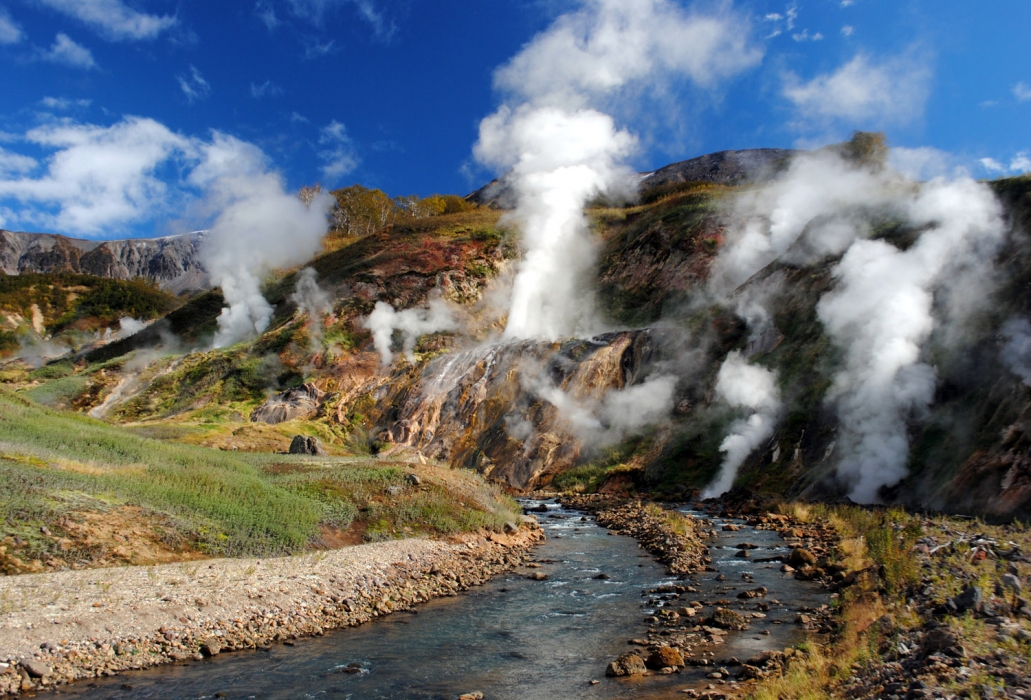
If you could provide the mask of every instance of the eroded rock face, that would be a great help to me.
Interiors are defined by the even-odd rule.
[[[200,262],[198,251],[206,236],[203,232],[149,239],[133,239],[109,241],[82,240],[54,234],[24,233],[0,229],[0,268],[7,274],[71,272],[125,280],[136,278],[154,279],[162,289],[175,293],[207,289],[210,285],[207,274]]]
[[[610,390],[623,388],[642,379],[656,343],[651,330],[611,333],[593,339],[552,343],[536,341],[520,341],[441,356],[411,375],[397,374],[375,391],[378,436],[388,443],[418,450],[422,454],[483,473],[491,479],[520,489],[535,486],[548,476],[576,464],[585,446],[573,424],[545,395],[557,389],[579,406],[592,406]]]
[[[310,382],[301,386],[290,389],[275,395],[254,410],[249,418],[253,422],[262,422],[270,424],[276,424],[295,419],[305,419],[314,415],[325,398],[327,394]]]

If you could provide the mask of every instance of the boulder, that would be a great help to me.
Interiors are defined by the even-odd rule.
[[[668,647],[660,647],[651,653],[645,661],[646,667],[651,669],[658,670],[669,667],[680,667],[684,666],[684,659],[682,655],[678,650]]]
[[[646,672],[646,665],[639,655],[632,652],[628,652],[621,655],[617,660],[610,663],[606,670],[606,676],[626,676],[639,675]]]
[[[217,655],[221,652],[222,646],[219,640],[213,637],[202,639],[200,646],[200,651],[204,656],[209,657]]]
[[[320,441],[316,438],[300,435],[296,435],[292,441],[289,450],[289,454],[323,455],[327,454]]]
[[[418,486],[422,484],[421,478],[417,475],[413,473],[408,473],[405,478],[408,484],[415,486]]]
[[[969,610],[977,611],[980,607],[983,598],[983,594],[980,588],[976,586],[968,586],[958,595],[949,600],[950,607],[954,607],[958,613],[963,613]]]
[[[817,558],[814,554],[803,548],[794,548],[789,556],[786,563],[791,566],[796,568],[800,568],[804,566],[812,566],[816,564]]]
[[[711,616],[704,621],[709,626],[727,630],[743,630],[748,628],[748,622],[743,616],[736,612],[725,608],[717,608]]]
[[[253,411],[250,418],[251,422],[262,422],[270,424],[276,424],[295,419],[304,419],[314,415],[327,395],[310,382],[299,387],[292,388],[273,396]]]
[[[49,665],[42,661],[35,659],[29,659],[21,662],[21,664],[31,678],[43,678],[51,675],[52,671]]]

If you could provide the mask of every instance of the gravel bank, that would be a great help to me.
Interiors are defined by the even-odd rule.
[[[251,649],[358,624],[436,597],[454,595],[522,562],[544,533],[532,522],[513,534],[466,535],[450,542],[414,539],[362,545],[308,555],[267,559],[225,559],[156,566],[84,570],[0,578],[0,696],[232,650]]]

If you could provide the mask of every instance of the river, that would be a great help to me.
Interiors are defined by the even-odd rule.
[[[434,600],[420,606],[417,613],[397,613],[362,626],[253,652],[241,652],[71,685],[36,697],[46,698],[195,700],[205,698],[293,700],[298,698],[452,700],[462,693],[480,692],[489,700],[537,698],[675,698],[684,687],[704,688],[706,668],[687,668],[683,674],[627,679],[605,678],[605,665],[630,648],[628,639],[648,636],[644,618],[665,602],[644,592],[675,581],[630,538],[612,535],[585,517],[551,503],[540,519],[549,539],[533,553],[539,568],[523,567],[459,596]],[[735,590],[735,580],[747,569],[753,585],[765,585],[786,600],[820,603],[818,589],[780,574],[776,567],[734,557],[735,547],[744,538],[764,551],[784,550],[775,533],[750,530],[726,533],[718,531],[710,547],[715,566],[727,579],[719,582],[710,571],[684,581],[698,589],[698,598],[706,604]],[[765,635],[753,630],[728,635],[725,643],[709,651],[709,656],[747,655],[799,641],[803,633],[791,623],[792,606],[777,602],[759,622],[773,633]],[[546,581],[529,580],[528,573],[547,573]]]

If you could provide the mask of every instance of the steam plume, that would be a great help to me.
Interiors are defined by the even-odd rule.
[[[363,325],[372,331],[375,348],[380,354],[383,365],[389,365],[393,360],[392,341],[394,331],[400,331],[403,337],[402,344],[403,352],[410,361],[414,360],[413,350],[419,336],[429,333],[458,329],[458,323],[451,309],[443,299],[435,298],[429,301],[427,309],[411,308],[398,312],[390,304],[381,301],[377,303],[372,313],[363,321]]]
[[[190,180],[207,188],[208,196],[205,205],[209,210],[220,212],[215,220],[203,251],[205,267],[209,271],[213,284],[220,286],[227,304],[218,318],[219,329],[214,342],[216,348],[226,346],[265,331],[274,310],[260,292],[261,278],[274,267],[287,267],[307,261],[317,252],[328,226],[327,215],[333,199],[328,193],[320,193],[307,205],[295,196],[286,192],[278,175],[266,169],[264,156],[257,148],[228,136],[216,134],[206,153],[206,162],[194,170]]]
[[[1031,386],[1031,324],[1025,318],[1012,318],[1003,325],[1000,334],[1005,341],[1001,349],[1001,357],[1009,369],[1020,378],[1025,385]]]
[[[703,493],[704,498],[717,497],[731,488],[741,465],[750,454],[772,435],[781,409],[781,404],[776,373],[761,367],[752,365],[737,351],[730,353],[721,367],[717,377],[716,394],[732,407],[751,411],[746,419],[735,422],[719,447],[724,456],[717,479]]]
[[[508,172],[518,204],[513,216],[522,234],[525,255],[514,283],[505,336],[511,338],[536,337],[548,339],[590,334],[598,329],[593,300],[585,284],[598,253],[582,212],[586,202],[599,194],[624,195],[631,192],[633,177],[623,162],[636,149],[636,139],[599,108],[631,89],[650,89],[670,79],[686,77],[702,87],[757,63],[762,53],[748,45],[748,24],[728,10],[711,14],[687,13],[671,0],[582,0],[579,9],[561,16],[496,73],[494,85],[508,97],[506,103],[482,122],[474,154],[481,163]]]
[[[295,289],[290,298],[295,304],[300,314],[309,316],[310,324],[310,332],[312,343],[321,343],[322,335],[322,318],[332,311],[332,304],[329,294],[318,286],[316,271],[310,267],[304,267],[297,275]]]
[[[936,325],[958,309],[954,306],[943,309],[945,318],[935,319],[935,298],[960,285],[967,290],[985,277],[1004,235],[999,204],[987,187],[968,179],[952,181],[937,180],[922,186],[914,196],[900,198],[909,224],[924,233],[907,251],[883,241],[859,240],[853,244],[834,271],[839,285],[818,303],[818,316],[837,345],[846,353],[845,368],[836,376],[831,395],[837,402],[841,423],[838,474],[851,489],[850,498],[859,502],[876,502],[881,487],[893,485],[905,476],[908,451],[906,420],[911,413],[924,411],[933,400],[936,377],[933,367],[920,361],[921,347]]]
[[[1004,235],[998,203],[988,188],[969,179],[936,180],[923,184],[913,183],[888,168],[861,166],[845,161],[833,150],[798,156],[785,174],[769,186],[740,198],[734,208],[726,245],[714,266],[712,286],[716,294],[727,294],[775,259],[808,265],[844,253],[833,273],[838,284],[817,305],[819,320],[846,358],[829,394],[839,413],[838,475],[855,501],[874,502],[881,487],[895,484],[905,476],[908,453],[906,419],[925,411],[933,400],[936,377],[933,367],[920,361],[921,349],[937,327],[944,343],[952,347],[963,338],[962,325],[988,296],[993,260]],[[871,220],[888,220],[923,233],[905,251],[884,240],[871,240]]]

